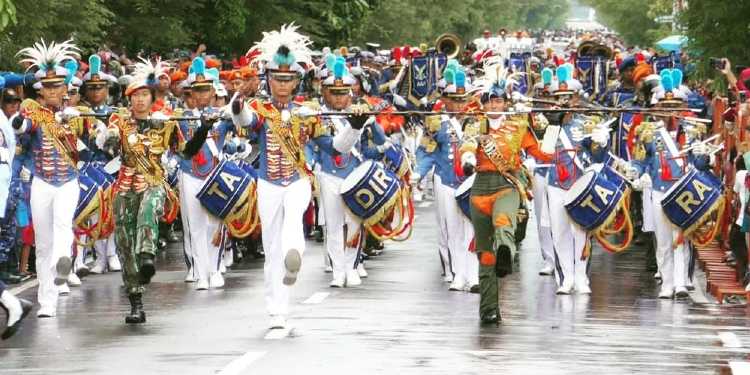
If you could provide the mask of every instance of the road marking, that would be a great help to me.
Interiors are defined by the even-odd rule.
[[[24,284],[8,290],[12,294],[17,295],[27,290],[37,286],[39,285],[39,283],[38,279],[34,279],[34,280],[28,282]]]
[[[721,341],[723,346],[729,348],[742,348],[742,343],[735,333],[731,332],[719,332],[718,335]]]
[[[234,360],[221,370],[217,375],[226,375],[245,374],[244,370],[246,370],[252,362],[264,356],[268,352],[255,352],[251,351],[246,353],[242,356]]]
[[[732,374],[735,375],[749,375],[750,373],[750,362],[730,361],[729,364],[730,369]]]
[[[302,302],[302,304],[318,304],[320,303],[327,298],[330,294],[329,292],[317,292],[310,296],[309,298]]]
[[[426,208],[431,206],[432,204],[432,202],[423,202],[419,204],[416,206],[419,208]]]
[[[265,335],[264,339],[269,340],[278,340],[289,336],[292,329],[291,327],[286,327],[288,328],[280,329],[272,329]]]

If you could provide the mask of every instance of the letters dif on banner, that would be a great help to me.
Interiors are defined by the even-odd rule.
[[[365,209],[367,209],[375,203],[376,194],[379,196],[383,196],[390,183],[394,180],[383,171],[382,169],[377,169],[373,174],[371,179],[368,179],[367,184],[355,193],[355,201]]]

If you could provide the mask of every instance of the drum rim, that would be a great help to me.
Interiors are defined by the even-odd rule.
[[[339,190],[339,194],[345,194],[357,187],[362,180],[362,177],[369,175],[371,169],[376,167],[376,164],[374,160],[366,160],[352,170],[344,179],[341,183]]]

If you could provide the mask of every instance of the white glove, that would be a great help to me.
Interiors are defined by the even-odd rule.
[[[6,163],[10,163],[10,155],[11,155],[7,147],[0,147],[0,162]]]
[[[164,114],[163,112],[158,111],[153,113],[150,115],[151,120],[160,121],[165,121],[169,120],[169,117]]]
[[[699,156],[706,155],[710,153],[709,147],[704,143],[698,143],[693,147],[691,151],[692,151],[693,155]]]
[[[81,113],[79,111],[72,107],[66,107],[63,111],[63,116],[67,118],[67,119],[71,119],[71,118],[80,116]]]
[[[586,172],[591,171],[600,172],[602,169],[604,165],[603,163],[595,163],[593,164],[592,164],[586,168]]]
[[[625,168],[625,175],[628,179],[633,180],[634,180],[638,179],[639,175],[639,173],[638,169],[633,166],[629,165]]]
[[[476,166],[477,162],[475,154],[472,152],[464,152],[462,156],[461,157],[461,165],[465,165],[468,164],[474,166]]]
[[[636,179],[631,183],[631,187],[636,191],[642,191],[643,189],[642,182],[640,179]]]
[[[650,176],[647,174],[643,174],[638,180],[642,189],[647,189],[652,187],[652,182]]]
[[[523,113],[529,113],[531,109],[527,104],[521,102],[514,104],[514,109],[516,112]]]
[[[407,101],[401,96],[397,94],[393,94],[393,103],[394,105],[399,107],[403,107],[407,106]]]
[[[604,128],[597,128],[593,130],[591,138],[592,138],[592,141],[598,144],[602,147],[606,146],[608,142],[610,134],[609,135],[609,130]]]

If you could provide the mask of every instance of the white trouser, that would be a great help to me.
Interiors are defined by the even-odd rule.
[[[182,171],[180,178],[180,206],[183,223],[184,243],[186,251],[193,258],[193,270],[196,280],[208,280],[212,273],[219,272],[220,250],[218,246],[213,244],[213,238],[220,226],[220,221],[204,208],[196,197],[206,182]]]
[[[533,201],[534,207],[534,212],[537,226],[538,238],[544,265],[554,267],[555,263],[551,229],[550,229],[549,225],[542,225],[542,214],[549,209],[547,202],[546,190],[547,184],[547,178],[539,175],[534,175],[533,193],[534,197]]]
[[[99,264],[107,265],[108,257],[112,256],[116,256],[116,252],[114,234],[113,234],[108,237],[94,242],[94,248],[96,255],[96,263]]]
[[[359,231],[360,223],[349,211],[345,206],[343,199],[340,194],[340,186],[344,179],[321,172],[318,176],[321,190],[322,209],[327,222],[325,239],[327,252],[331,259],[334,279],[344,277],[346,271],[354,269],[357,259],[358,247],[346,246],[350,239],[354,238]]]
[[[437,243],[443,269],[446,275],[450,276],[453,272],[451,266],[451,262],[448,243],[448,233],[442,220],[444,209],[442,201],[439,197],[439,191],[442,184],[439,176],[436,172],[434,175],[433,189],[433,193],[435,205],[436,219],[438,226],[438,243]]]
[[[305,248],[303,221],[303,215],[311,199],[311,191],[310,182],[305,179],[301,179],[285,187],[272,184],[262,179],[258,179],[258,207],[262,228],[262,237],[265,254],[264,271],[264,284],[266,305],[270,315],[288,315],[289,309],[290,287],[283,284],[285,269],[284,261],[287,253],[290,249],[297,249],[303,255]]]
[[[478,260],[475,254],[469,251],[469,247],[474,235],[473,227],[470,221],[465,217],[458,204],[455,198],[456,189],[442,184],[436,181],[434,188],[435,194],[435,200],[438,206],[438,220],[439,232],[446,237],[448,258],[450,261],[449,265],[454,275],[454,280],[458,280],[464,282],[469,282],[473,285],[478,283]]]
[[[642,200],[643,208],[642,213],[643,219],[642,232],[653,232],[655,224],[654,221],[654,214],[652,192],[652,188],[644,188],[642,192]]]
[[[38,293],[38,300],[41,306],[56,309],[58,296],[58,288],[54,283],[57,262],[62,256],[72,256],[72,246],[74,241],[73,222],[80,189],[76,178],[58,187],[52,185],[39,178],[34,178],[32,183],[30,200],[31,212],[34,219],[34,225],[36,252],[36,268],[39,282]]]
[[[547,186],[548,216],[554,247],[554,251],[556,262],[556,272],[558,285],[588,284],[587,265],[589,259],[581,260],[587,239],[586,232],[571,220],[564,206],[564,202],[566,191],[555,186]]]
[[[677,287],[683,287],[686,285],[687,271],[687,265],[685,245],[681,244],[674,246],[674,241],[680,236],[680,230],[669,221],[662,209],[661,202],[664,197],[664,192],[657,191],[653,191],[651,195],[652,197],[655,229],[657,265],[662,278],[662,290],[670,290]]]

